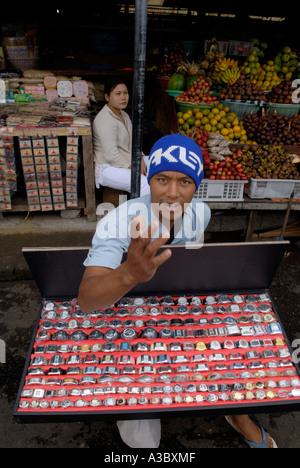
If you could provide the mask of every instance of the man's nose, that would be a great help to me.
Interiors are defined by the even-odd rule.
[[[178,185],[175,181],[171,181],[168,185],[168,188],[167,193],[169,197],[173,199],[177,199],[179,195],[179,189]]]

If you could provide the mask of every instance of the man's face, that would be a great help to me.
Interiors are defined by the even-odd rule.
[[[172,171],[164,171],[154,175],[150,180],[151,198],[151,203],[154,204],[159,204],[159,217],[162,222],[166,222],[172,226],[175,220],[183,216],[185,208],[184,204],[190,204],[196,189],[196,185],[192,178],[183,173]],[[157,206],[154,205],[153,209],[157,217]]]

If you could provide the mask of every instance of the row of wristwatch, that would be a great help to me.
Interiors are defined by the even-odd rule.
[[[203,317],[197,319],[190,317],[183,319],[177,316],[170,318],[163,318],[155,319],[151,317],[145,320],[141,319],[134,320],[131,318],[123,321],[117,318],[109,320],[99,319],[94,322],[89,319],[80,320],[76,319],[64,320],[54,320],[52,319],[42,320],[40,324],[40,328],[45,329],[68,329],[70,330],[79,328],[84,329],[88,329],[93,328],[97,329],[116,328],[125,328],[134,327],[139,328],[147,326],[154,327],[174,326],[175,327],[187,327],[196,325],[225,324],[231,324],[235,323],[246,324],[255,323],[253,324],[269,323],[276,321],[276,317],[273,313],[269,313],[245,315],[234,316],[230,315],[222,316],[214,316],[209,318]]]
[[[261,303],[257,305],[248,303],[250,304],[240,305],[236,304],[224,305],[213,306],[215,305],[197,306],[189,307],[185,305],[177,306],[179,307],[169,306],[162,307],[154,306],[150,308],[143,307],[129,308],[108,308],[103,310],[95,311],[89,314],[85,314],[80,309],[76,309],[73,311],[66,309],[62,310],[44,309],[41,315],[43,319],[52,320],[85,319],[85,320],[101,318],[106,319],[117,317],[126,317],[130,316],[137,317],[142,317],[147,316],[154,317],[160,315],[177,315],[181,316],[190,315],[196,316],[205,315],[209,315],[240,314],[251,314],[260,313],[264,314],[272,312],[272,308],[270,304]]]
[[[113,365],[104,367],[97,366],[77,367],[75,366],[69,367],[65,370],[59,367],[46,368],[38,367],[33,367],[28,370],[28,380],[26,380],[25,385],[31,385],[36,382],[34,376],[48,376],[45,380],[45,384],[50,385],[63,385],[66,383],[77,385],[94,384],[108,381],[119,376],[120,378],[135,377],[139,382],[139,378],[158,375],[167,378],[171,381],[177,378],[187,380],[191,378],[195,380],[221,380],[242,378],[232,371],[240,371],[242,370],[252,378],[256,375],[266,376],[268,373],[278,375],[279,369],[286,369],[293,370],[293,362],[287,359],[285,360],[261,362],[263,361],[252,361],[246,364],[243,362],[235,362],[230,365],[220,362],[212,363],[200,363],[193,366],[187,364],[174,366],[166,364],[156,367],[152,365],[143,365],[138,367],[132,366],[125,366],[121,368]],[[68,376],[68,378],[59,378],[62,376]],[[192,377],[187,377],[188,374],[194,376]]]
[[[164,296],[160,298],[156,296],[142,297],[124,297],[112,307],[120,308],[127,307],[137,307],[146,306],[150,307],[155,306],[191,305],[197,305],[228,304],[233,303],[237,304],[248,303],[252,303],[271,302],[270,298],[268,294],[263,293],[261,294],[248,294],[242,295],[238,294],[230,295],[225,294],[210,296]],[[71,310],[79,307],[77,303],[77,298],[70,301],[44,301],[43,306],[43,310]],[[96,314],[99,311],[95,311]]]
[[[103,406],[109,407],[128,406],[150,406],[155,405],[170,406],[174,404],[195,404],[200,407],[203,404],[214,404],[218,402],[225,403],[229,401],[237,402],[270,399],[279,399],[298,398],[300,394],[299,388],[290,390],[285,389],[276,391],[272,390],[259,390],[253,391],[249,390],[244,392],[240,391],[234,391],[229,394],[225,392],[202,394],[190,394],[170,396],[158,396],[148,397],[142,396],[138,397],[121,395],[116,398],[112,396],[102,399],[98,398],[86,399],[82,398],[76,399],[64,399],[58,400],[34,399],[30,400],[24,399],[21,400],[19,406],[22,409],[54,410],[58,409],[79,408],[86,408],[90,407],[91,409]]]
[[[228,383],[204,383],[198,384],[186,382],[184,384],[178,383],[174,385],[158,385],[154,383],[151,385],[123,385],[110,386],[112,385],[82,388],[76,387],[69,389],[66,387],[62,387],[56,390],[54,389],[37,388],[33,389],[29,388],[24,389],[21,394],[21,398],[46,398],[72,396],[90,396],[95,395],[118,394],[170,394],[174,393],[178,394],[185,393],[208,392],[217,392],[215,391],[226,392],[248,390],[255,391],[253,390],[292,388],[300,388],[300,381],[298,377],[286,378],[281,377],[276,380],[272,379],[266,380],[265,382],[261,380],[252,382],[253,381]]]
[[[215,350],[223,348],[230,350],[237,348],[243,349],[254,348],[282,347],[287,345],[282,337],[272,338],[254,339],[249,341],[245,339],[239,339],[238,336],[235,340],[226,339],[223,343],[214,339],[210,342],[198,341],[179,341],[163,342],[159,341],[147,342],[141,341],[132,343],[128,341],[121,342],[117,344],[113,342],[86,344],[80,346],[75,344],[71,345],[64,343],[59,344],[53,343],[48,344],[38,343],[35,345],[34,354],[84,354],[88,353],[133,352],[179,352],[183,351],[188,352],[195,351],[206,351],[210,348]]]
[[[38,331],[36,337],[36,342],[56,341],[60,342],[65,341],[81,342],[87,340],[103,340],[108,342],[112,342],[121,339],[131,341],[138,339],[144,339],[153,340],[158,338],[163,339],[178,339],[189,338],[187,339],[206,337],[223,337],[277,335],[283,334],[279,322],[274,321],[266,325],[260,324],[232,324],[220,327],[197,328],[179,327],[165,327],[161,328],[149,327],[142,327],[139,329],[130,327],[119,330],[115,328],[110,328],[104,332],[98,329],[88,330],[76,329],[75,331],[63,329],[55,331],[43,328]]]
[[[85,365],[102,364],[114,364],[122,366],[150,364],[177,364],[189,362],[193,363],[207,361],[215,361],[215,353],[209,354],[198,354],[190,356],[178,354],[174,356],[166,354],[153,355],[143,354],[136,357],[132,355],[121,355],[117,356],[108,354],[101,355],[91,354],[87,354],[83,356],[76,354],[71,355],[65,358],[60,354],[55,354],[50,357],[35,355],[31,361],[29,366],[53,366],[76,365],[87,364]],[[244,353],[232,353],[227,356],[223,355],[218,357],[220,361],[229,360],[243,360],[262,359],[285,358],[290,356],[288,349],[284,348],[276,351],[267,349],[259,353],[255,350],[251,350]],[[209,345],[210,350],[219,350],[220,343],[212,341]],[[224,348],[231,349],[236,348],[233,342],[222,344]]]

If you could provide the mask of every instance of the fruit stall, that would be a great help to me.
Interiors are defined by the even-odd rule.
[[[173,57],[172,72],[165,92],[175,101],[178,132],[193,138],[203,151],[205,179],[195,196],[209,203],[213,209],[229,209],[233,208],[249,210],[249,218],[253,221],[258,210],[287,210],[287,215],[292,210],[300,210],[300,174],[299,170],[300,140],[300,101],[298,94],[300,71],[298,64],[298,54],[286,46],[272,59],[266,59],[261,45],[252,44],[248,56],[238,59],[226,56],[214,39],[204,58],[198,62],[173,54],[180,59],[176,69]],[[252,231],[247,224],[247,237],[252,236]]]

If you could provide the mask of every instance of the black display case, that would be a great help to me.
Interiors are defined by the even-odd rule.
[[[171,247],[172,253],[170,260],[160,267],[152,280],[138,285],[116,304],[109,308],[96,311],[87,316],[82,313],[76,299],[84,270],[83,262],[88,254],[88,248],[52,248],[22,249],[43,298],[26,361],[14,410],[14,417],[18,423],[115,419],[129,419],[160,418],[166,416],[221,414],[246,414],[263,412],[294,411],[300,409],[300,391],[299,368],[292,358],[293,352],[269,292],[270,285],[288,246],[288,242],[269,242],[265,243],[207,244],[200,248]]]

